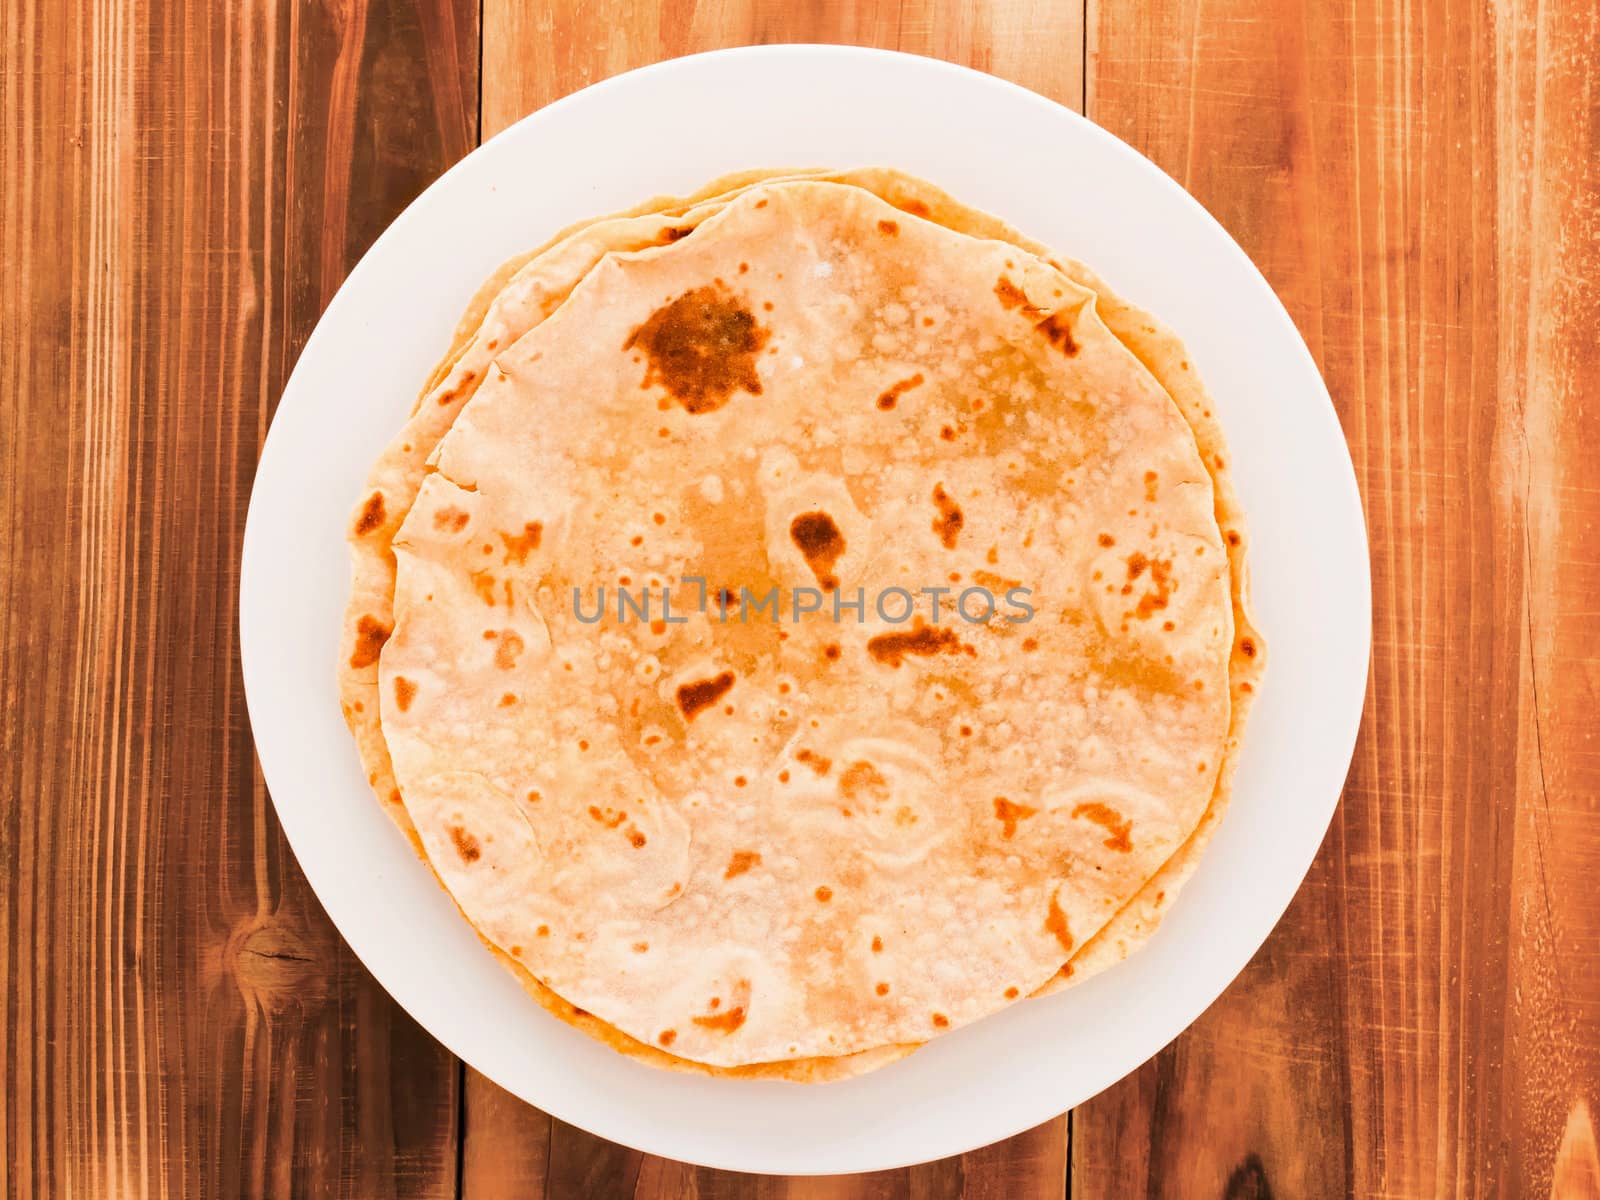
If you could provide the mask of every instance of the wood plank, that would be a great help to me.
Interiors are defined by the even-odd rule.
[[[0,0],[0,629],[0,1124],[0,1192],[15,1196],[453,1195],[457,1068],[367,978],[315,903],[279,833],[253,760],[236,658],[237,566],[253,463],[284,377],[320,310],[366,243],[424,183],[475,140],[476,0],[383,0],[334,6]]]
[[[1012,0],[972,4],[957,0],[831,0],[803,7],[774,0],[721,0],[713,4],[641,3],[617,9],[570,0],[535,6],[512,0],[484,0],[482,115],[485,136],[588,83],[661,59],[729,46],[773,42],[831,42],[877,46],[939,57],[993,71],[1082,111],[1082,5],[1074,0]],[[525,1107],[479,1097],[490,1085],[470,1071],[466,1083],[468,1127],[463,1174],[466,1200],[541,1194],[519,1188],[520,1168],[500,1178],[491,1146],[538,1144],[548,1131],[550,1154],[545,1195],[556,1198],[611,1194],[644,1197],[823,1197],[854,1200],[959,1196],[1060,1197],[1065,1191],[1066,1119],[1060,1118],[997,1148],[904,1171],[822,1180],[781,1180],[688,1168],[612,1146]],[[474,1139],[475,1118],[483,1137]]]
[[[906,1169],[845,1176],[779,1178],[711,1170],[643,1154],[589,1135],[528,1107],[487,1080],[469,1073],[462,1196],[467,1197],[631,1197],[658,1200],[1003,1200],[1065,1196],[1067,1158],[1064,1119],[1047,1122],[1015,1138],[978,1151]]]
[[[663,59],[738,45],[795,42],[839,43],[896,49],[974,66],[1017,82],[1082,112],[1083,104],[1083,2],[1076,0],[830,0],[801,5],[779,0],[711,0],[705,3],[653,0],[612,8],[574,0],[533,5],[514,0],[485,0],[482,114],[485,137],[529,113],[592,82]]]
[[[462,1149],[460,1193],[464,1197],[487,1196],[542,1197],[547,1195],[547,1173],[550,1163],[555,1122],[549,1116],[529,1106],[471,1068],[464,1067]]]
[[[1276,285],[1322,365],[1351,443],[1372,536],[1375,612],[1373,675],[1365,725],[1342,807],[1307,885],[1258,959],[1192,1031],[1136,1075],[1075,1113],[1073,1177],[1076,1195],[1548,1195],[1561,1150],[1565,1180],[1581,1179],[1595,1142],[1584,1099],[1600,1094],[1600,912],[1591,901],[1600,855],[1600,766],[1591,741],[1600,649],[1592,605],[1600,570],[1600,497],[1592,458],[1600,412],[1583,386],[1599,366],[1600,218],[1594,149],[1600,133],[1600,17],[1586,0],[1325,4],[1299,0],[1183,0],[1090,6],[1089,115],[1151,155],[1219,215]]]
[[[1600,403],[1592,382],[1600,368],[1600,29],[1600,8],[1580,0],[1542,4],[1521,0],[1499,12],[1495,137],[1501,158],[1499,308],[1505,315],[1498,359],[1510,427],[1503,451],[1515,466],[1508,483],[1521,490],[1525,562],[1514,843],[1510,889],[1505,1084],[1499,1096],[1487,1095],[1479,1119],[1494,1123],[1509,1164],[1508,1179],[1559,1198],[1600,1200],[1600,1166],[1592,1109],[1600,1093],[1600,905],[1595,899],[1600,871],[1600,757],[1593,742],[1600,694],[1600,468]]]

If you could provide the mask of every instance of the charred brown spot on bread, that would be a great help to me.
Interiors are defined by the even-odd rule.
[[[485,570],[470,571],[468,577],[480,600],[490,607],[495,606],[497,602],[496,583],[498,582],[492,572]]]
[[[1026,307],[1031,307],[1024,291],[1007,276],[1001,275],[994,288],[994,292],[1003,307],[1009,310]]]
[[[838,786],[840,794],[846,800],[858,803],[881,803],[890,797],[891,790],[885,777],[870,762],[859,760],[850,764],[840,775]]]
[[[446,506],[439,509],[433,514],[432,523],[435,530],[443,532],[460,532],[468,523],[470,516],[468,512],[455,506]]]
[[[725,1034],[732,1034],[746,1022],[746,1009],[742,1006],[736,1006],[723,1011],[705,1015],[692,1016],[693,1023],[701,1027]]]
[[[880,981],[875,985],[875,993],[880,997],[888,995],[891,986],[886,982]]]
[[[463,827],[458,825],[451,825],[448,830],[452,842],[459,856],[464,863],[470,864],[478,860],[481,856],[481,847],[478,839]]]
[[[832,573],[834,567],[845,552],[847,544],[839,527],[827,512],[811,511],[796,516],[790,523],[790,536],[824,590],[835,590],[839,581]]]
[[[676,1038],[676,1030],[672,1029],[668,1029],[661,1032],[658,1036],[658,1041],[661,1046],[668,1047],[672,1045]]]
[[[1158,496],[1158,473],[1150,469],[1144,473],[1145,497],[1147,501],[1154,502]]]
[[[1066,917],[1058,902],[1058,891],[1052,891],[1049,900],[1045,925],[1046,930],[1055,936],[1064,952],[1070,953],[1074,945],[1074,939],[1069,929]]]
[[[964,648],[954,630],[925,625],[919,618],[912,630],[879,635],[869,639],[867,646],[868,654],[878,662],[897,669],[907,655],[930,656],[942,653],[958,653]]]
[[[1072,330],[1069,316],[1061,311],[1048,315],[1034,327],[1054,346],[1068,356],[1075,356],[1080,348],[1072,336]]]
[[[443,407],[452,403],[477,379],[476,371],[468,370],[463,372],[456,386],[440,394],[437,402]]]
[[[960,507],[947,492],[941,482],[933,488],[932,498],[939,514],[932,523],[932,529],[939,537],[942,544],[948,549],[956,548],[958,537],[964,525],[964,515]]]
[[[1249,637],[1245,637],[1240,640],[1239,647],[1242,654],[1249,658],[1254,658],[1256,654],[1256,646],[1254,640]]]
[[[980,587],[986,587],[992,592],[1001,592],[1022,586],[1022,579],[1011,579],[1001,574],[996,574],[992,571],[987,571],[979,566],[978,570],[973,571],[973,582]]]
[[[756,371],[756,356],[769,339],[770,331],[758,325],[752,312],[719,281],[686,292],[654,311],[626,340],[622,349],[642,348],[648,360],[642,386],[660,385],[690,414],[703,414],[722,408],[739,389],[758,396],[763,389]]]
[[[1005,989],[1004,997],[1009,1000],[1017,998],[1019,991],[1017,987],[1012,986]]]
[[[831,770],[832,762],[831,758],[817,754],[808,748],[802,748],[796,752],[796,761],[807,765],[819,776],[824,776]]]
[[[879,231],[888,236],[896,236],[899,231],[899,227],[898,223],[892,220],[883,219],[878,221],[877,226]]]
[[[732,671],[724,671],[713,677],[680,685],[676,690],[676,701],[685,721],[691,721],[702,711],[716,704],[735,684],[736,676]]]
[[[831,888],[826,885],[820,885],[815,890],[814,895],[818,902],[826,903],[831,900],[833,893]]]
[[[384,522],[386,514],[384,497],[381,491],[374,491],[365,502],[355,522],[354,531],[359,536],[365,536],[377,530]]]
[[[933,1012],[931,1019],[933,1025],[938,1028],[947,1028],[949,1025],[949,1019],[943,1013],[937,1012]]]
[[[734,851],[724,872],[724,879],[730,879],[747,872],[761,863],[762,857],[759,852],[751,851]]]
[[[1150,589],[1138,601],[1134,613],[1140,620],[1147,620],[1157,611],[1167,608],[1171,592],[1177,587],[1172,572],[1172,560],[1149,559],[1140,552],[1136,552],[1128,558],[1128,578],[1130,582],[1139,579],[1147,567],[1150,574]],[[1124,592],[1131,590],[1131,586],[1124,586]]]
[[[522,533],[514,535],[502,532],[500,537],[505,547],[504,563],[520,565],[525,564],[528,554],[540,547],[543,531],[542,522],[530,521],[525,524]]]
[[[627,812],[591,804],[587,810],[591,818],[608,829],[617,829],[627,818]]]
[[[897,201],[894,206],[911,215],[922,217],[928,217],[931,211],[927,204],[916,198]]]
[[[883,949],[883,941],[881,936],[874,936],[871,943],[871,950],[875,953],[881,953]]]
[[[1029,818],[1037,814],[1037,808],[1013,802],[1004,797],[995,797],[993,803],[996,818],[1002,822],[1002,837],[1008,839],[1014,836],[1019,821]]]
[[[501,632],[498,638],[494,659],[496,667],[503,670],[509,670],[515,667],[518,657],[526,647],[523,640],[515,631],[508,629]]]
[[[900,397],[906,392],[924,383],[924,376],[919,372],[907,378],[893,384],[878,397],[877,406],[881,411],[889,411],[895,408]]]
[[[392,632],[392,625],[383,622],[369,614],[364,614],[358,620],[355,633],[355,643],[349,661],[351,668],[362,668],[377,662],[382,649]]]
[[[1079,804],[1073,808],[1071,815],[1074,819],[1085,818],[1102,827],[1109,835],[1102,844],[1108,848],[1124,853],[1132,852],[1130,836],[1132,822],[1113,808],[1099,801]]]
[[[396,705],[400,712],[407,712],[417,692],[417,684],[410,679],[400,676],[395,676],[393,683],[393,689]]]

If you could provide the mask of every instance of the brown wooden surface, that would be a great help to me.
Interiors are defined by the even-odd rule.
[[[511,0],[0,0],[0,1047],[0,1193],[10,1196],[780,1197],[1600,1196],[1593,1112],[1600,1103],[1600,256],[1600,9],[1583,0],[990,0],[986,2],[677,0],[627,6]],[[1352,448],[1372,534],[1375,630],[1367,717],[1343,805],[1308,882],[1262,954],[1197,1025],[1143,1069],[1071,1115],[982,1152],[872,1177],[780,1181],[695,1169],[615,1147],[529,1109],[449,1058],[373,985],[316,905],[283,842],[253,763],[236,659],[237,558],[253,464],[281,385],[317,315],[362,249],[430,178],[486,134],[589,81],[663,57],[730,44],[794,40],[862,42],[967,61],[1079,108],[1153,157],[1215,211],[1276,285],[1324,369]]]

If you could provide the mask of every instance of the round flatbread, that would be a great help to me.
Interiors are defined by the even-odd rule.
[[[1081,263],[1050,258],[1048,250],[988,215],[962,205],[930,184],[893,170],[872,168],[838,173],[806,172],[805,177],[828,179],[867,188],[907,212],[977,236],[999,238],[1041,257],[1098,293],[1098,308],[1108,327],[1141,360],[1174,399],[1192,430],[1215,486],[1217,518],[1228,547],[1236,642],[1229,675],[1233,700],[1231,729],[1212,799],[1197,828],[1144,887],[1039,990],[1053,990],[1124,957],[1147,938],[1193,866],[1225,808],[1238,739],[1264,663],[1258,636],[1250,625],[1245,598],[1245,534],[1226,466],[1221,432],[1207,396],[1178,339],[1154,318],[1119,299]],[[387,634],[393,585],[392,535],[415,495],[425,460],[448,424],[436,418],[404,429],[373,475],[373,488],[358,507],[352,532],[357,568],[340,675],[345,709],[375,787],[397,823],[427,860],[392,777],[378,714],[376,665],[362,643]],[[496,345],[508,345],[557,306],[578,277],[572,256],[551,276],[548,255],[587,230],[654,211],[676,219],[693,210],[694,220],[652,224],[613,224],[613,248],[655,244],[661,236],[683,237],[735,191],[765,179],[797,177],[769,171],[726,177],[687,199],[659,199],[626,214],[566,230],[537,251],[507,263],[478,293],[416,411],[430,398],[453,416],[474,388],[472,363],[451,374],[469,348],[477,350],[477,363],[488,362]],[[626,1054],[676,1069],[818,1080],[856,1073],[901,1056],[915,1042],[853,1055],[789,1060],[730,1069],[695,1063],[637,1041],[552,992],[521,964],[490,944],[499,959],[515,972],[536,1000],[559,1017]],[[375,528],[370,519],[375,495],[387,504],[387,519]],[[508,294],[490,323],[495,332],[481,333],[500,294]],[[397,451],[411,466],[397,473],[391,468]],[[531,285],[541,302],[529,305],[524,298]]]
[[[559,994],[635,1038],[720,1067],[854,1053],[918,1040],[976,1018],[1046,983],[1192,836],[1211,803],[1231,726],[1232,580],[1211,477],[1173,400],[1095,314],[1095,295],[1016,246],[959,235],[838,183],[794,182],[749,189],[676,243],[601,258],[557,309],[506,353],[448,432],[398,537],[394,630],[380,656],[382,722],[406,808],[436,868],[476,928]],[[564,591],[687,575],[758,596],[807,588],[868,596],[866,621],[731,622],[694,612],[687,623],[587,623]],[[1033,620],[937,621],[925,593],[955,576],[999,601],[1019,590],[1039,599]],[[873,599],[910,582],[917,617],[897,623]]]

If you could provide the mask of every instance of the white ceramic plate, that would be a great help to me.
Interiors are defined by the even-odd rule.
[[[1345,777],[1364,697],[1370,634],[1368,557],[1359,498],[1341,430],[1313,361],[1269,286],[1220,225],[1152,163],[1076,114],[1012,84],[932,60],[843,47],[748,48],[680,59],[611,79],[545,108],[484,145],[432,185],[381,237],[344,284],[305,348],[281,401],[258,468],[245,539],[241,604],[243,671],[260,760],[286,834],[322,904],[363,962],[400,1003],[451,1050],[505,1088],[578,1127],[659,1155],[750,1172],[823,1173],[889,1167],[960,1152],[1019,1132],[1089,1098],[1149,1058],[1194,1020],[1245,966],[1288,904],[1321,841]],[[343,529],[370,465],[402,419],[474,289],[497,265],[565,225],[751,166],[891,164],[922,176],[1100,271],[1114,288],[1174,326],[1216,397],[1252,535],[1255,609],[1269,648],[1269,674],[1250,723],[1232,807],[1198,871],[1154,939],[1129,961],[1058,996],[1018,1004],[865,1078],[824,1086],[718,1080],[667,1073],[631,1062],[545,1015],[489,955],[371,796],[338,706],[333,672],[349,571]]]

